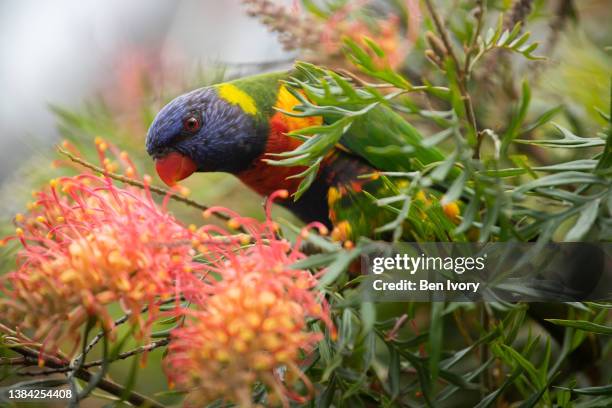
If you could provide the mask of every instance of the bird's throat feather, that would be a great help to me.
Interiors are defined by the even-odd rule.
[[[302,179],[296,178],[288,178],[304,171],[307,167],[301,166],[290,167],[270,165],[263,160],[273,158],[270,153],[280,153],[295,150],[302,142],[297,139],[287,136],[289,132],[311,126],[322,124],[322,117],[295,117],[284,114],[283,112],[295,112],[295,106],[300,104],[299,100],[286,89],[284,85],[280,85],[275,107],[277,110],[269,120],[269,129],[265,152],[255,159],[252,167],[238,174],[241,181],[260,194],[266,196],[279,189],[285,189],[292,193],[296,191]]]

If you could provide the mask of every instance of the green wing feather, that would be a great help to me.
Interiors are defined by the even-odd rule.
[[[341,139],[341,144],[349,150],[363,158],[379,170],[386,171],[408,171],[412,169],[409,158],[413,158],[424,164],[428,164],[444,160],[444,156],[438,149],[421,145],[423,138],[419,132],[398,114],[385,106],[379,106],[354,121],[349,131]],[[406,150],[406,145],[411,150]]]

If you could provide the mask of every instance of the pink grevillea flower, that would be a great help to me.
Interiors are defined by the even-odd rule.
[[[404,6],[407,19],[403,22],[401,15],[405,13],[391,12],[381,16],[376,12],[377,4],[370,0],[356,0],[343,2],[343,6],[337,7],[324,18],[302,10],[297,1],[291,7],[287,7],[280,2],[272,0],[241,0],[248,8],[248,14],[257,17],[272,31],[279,33],[279,40],[286,50],[300,49],[307,52],[307,58],[316,61],[330,62],[342,56],[343,40],[346,36],[369,50],[366,38],[374,40],[386,54],[386,58],[381,58],[374,52],[369,51],[375,64],[381,68],[389,66],[396,68],[403,63],[409,52],[416,42],[421,24],[422,16],[418,0],[404,0]]]
[[[344,37],[350,38],[366,49],[370,54],[375,64],[380,68],[388,66],[395,68],[401,65],[417,40],[421,17],[419,5],[417,0],[405,0],[408,31],[404,35],[402,28],[403,23],[399,15],[391,13],[383,17],[374,18],[367,10],[367,5],[372,2],[368,0],[357,0],[348,3],[334,11],[324,23],[321,32],[320,43],[326,53],[332,55],[341,53]],[[385,52],[385,58],[382,58],[375,53],[369,51],[367,40],[372,40]],[[368,17],[363,17],[364,12]]]
[[[293,245],[275,235],[276,225],[270,221],[268,203],[268,221],[261,223],[232,214],[233,218],[230,224],[234,227],[242,226],[254,240],[243,248],[232,245],[204,245],[200,250],[208,261],[203,267],[218,278],[209,287],[209,296],[200,299],[195,310],[185,311],[186,318],[184,326],[174,330],[165,364],[165,370],[171,383],[188,392],[186,406],[200,406],[219,399],[246,407],[251,406],[253,386],[257,383],[263,383],[268,389],[268,405],[288,406],[290,400],[304,402],[312,395],[312,385],[300,369],[300,364],[322,338],[322,333],[309,328],[310,320],[318,319],[323,321],[334,337],[335,333],[326,302],[321,293],[316,290],[317,280],[308,270],[295,269],[291,265],[305,256]],[[274,194],[286,197],[286,190]],[[214,227],[203,227],[202,232],[209,228],[219,230]],[[313,225],[324,231],[323,225]],[[208,213],[220,210],[215,208]]]
[[[107,304],[119,302],[135,325],[139,334],[144,336],[158,314],[158,302],[184,292],[181,285],[190,286],[199,281],[192,272],[197,264],[192,261],[195,252],[192,248],[193,229],[186,228],[170,215],[156,205],[147,189],[115,186],[108,177],[83,174],[78,176],[55,179],[42,191],[35,193],[35,202],[30,204],[28,213],[15,217],[17,227],[15,236],[8,238],[19,240],[22,247],[18,250],[16,270],[1,277],[0,286],[0,319],[9,321],[19,329],[33,329],[35,339],[46,339],[43,351],[52,349],[64,339],[78,340],[79,327],[90,317],[96,317],[108,331],[113,328],[113,320],[107,310]],[[105,167],[113,166],[105,156],[106,143],[98,142],[98,149]],[[128,163],[125,168],[134,174],[133,167],[124,153],[118,160]],[[145,306],[149,308],[147,315],[140,312]]]

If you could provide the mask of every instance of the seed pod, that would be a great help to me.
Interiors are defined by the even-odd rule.
[[[442,61],[447,55],[447,50],[444,44],[440,38],[436,36],[433,32],[429,31],[426,34],[426,39],[431,48]]]
[[[429,60],[435,65],[441,69],[444,70],[443,64],[439,57],[438,56],[433,50],[429,49],[428,49],[426,50],[425,51],[425,55],[427,58]]]

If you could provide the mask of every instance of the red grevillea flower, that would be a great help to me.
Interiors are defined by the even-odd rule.
[[[185,311],[187,318],[183,327],[174,330],[164,368],[171,383],[188,392],[186,406],[199,406],[219,399],[246,407],[251,406],[253,385],[263,383],[268,391],[268,404],[288,406],[290,400],[305,402],[312,393],[311,384],[298,365],[322,338],[322,332],[309,330],[309,321],[314,318],[323,321],[335,336],[327,305],[321,293],[316,291],[317,279],[309,271],[292,268],[292,264],[305,256],[296,247],[275,235],[276,225],[270,221],[260,223],[235,216],[230,223],[235,227],[239,225],[248,230],[254,241],[244,247],[222,245],[199,249],[208,261],[204,267],[218,278],[209,286],[209,295],[198,302],[196,310]],[[308,395],[302,395],[296,391],[300,383]],[[273,195],[286,195],[286,190]]]
[[[157,305],[160,299],[166,299],[181,291],[180,284],[192,279],[198,281],[191,272],[194,268],[192,242],[193,232],[156,205],[147,189],[115,186],[108,177],[84,174],[74,177],[65,177],[52,180],[47,188],[35,194],[36,201],[29,205],[28,214],[16,216],[16,234],[8,239],[18,239],[23,247],[17,252],[17,270],[2,276],[0,283],[0,316],[17,327],[35,330],[35,339],[46,339],[45,350],[52,348],[67,337],[78,340],[79,327],[89,316],[96,316],[107,330],[112,330],[113,321],[106,308],[109,303],[119,301],[142,336],[158,315]],[[109,167],[113,164],[105,157],[106,143],[98,142],[98,149],[105,167]],[[129,163],[129,158],[123,153],[119,160]],[[135,173],[130,162],[126,167],[129,173]],[[149,308],[147,316],[140,313],[144,306]]]

